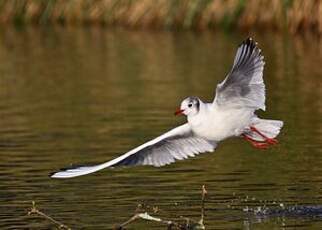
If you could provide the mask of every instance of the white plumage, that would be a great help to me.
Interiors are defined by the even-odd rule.
[[[143,165],[163,166],[189,157],[193,157],[204,152],[212,152],[216,147],[218,142],[230,137],[237,136],[241,136],[252,143],[255,147],[265,148],[278,142],[273,138],[279,134],[280,130],[283,125],[282,121],[260,119],[254,114],[255,110],[260,109],[265,110],[265,87],[263,79],[263,72],[264,64],[263,57],[255,42],[250,37],[240,45],[237,51],[232,68],[224,81],[217,85],[215,100],[211,103],[205,103],[196,97],[189,97],[182,101],[180,108],[175,114],[183,114],[187,116],[187,123],[171,130],[164,134],[138,147],[133,149],[117,158],[98,165],[64,169],[51,175],[54,178],[69,178],[89,174],[108,167]]]

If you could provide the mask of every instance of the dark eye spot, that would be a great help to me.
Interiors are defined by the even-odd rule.
[[[192,107],[192,103],[189,103],[188,106],[190,109]]]

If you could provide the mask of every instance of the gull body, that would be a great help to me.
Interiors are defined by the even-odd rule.
[[[193,157],[201,153],[214,151],[218,142],[231,137],[241,137],[248,141],[256,148],[267,148],[278,143],[275,137],[279,134],[284,122],[277,120],[270,120],[258,118],[255,112],[257,109],[265,110],[265,85],[263,79],[264,60],[260,50],[252,39],[248,37],[238,48],[231,70],[223,81],[217,85],[215,99],[209,103],[204,103],[200,98],[193,96],[188,97],[182,101],[180,107],[175,113],[177,115],[185,115],[187,118],[187,123],[177,127],[139,146],[116,158],[98,165],[69,168],[63,169],[50,175],[54,178],[66,178],[75,177],[92,173],[108,167],[144,165],[149,165],[158,167],[166,165],[189,157]]]
[[[216,141],[218,142],[230,137],[235,136],[240,136],[249,125],[253,116],[253,110],[231,108],[227,109],[223,109],[211,103],[203,103],[199,98],[200,102],[200,110],[198,114],[191,116],[187,116],[188,123],[195,134],[209,140]]]

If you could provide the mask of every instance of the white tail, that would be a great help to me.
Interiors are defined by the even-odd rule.
[[[252,126],[256,128],[258,131],[264,135],[269,138],[274,138],[279,134],[281,129],[283,125],[283,121],[278,120],[274,120],[260,119],[256,117],[257,118],[254,118],[252,122]],[[247,135],[251,138],[257,141],[264,141],[264,138],[257,133],[255,132],[247,132]]]

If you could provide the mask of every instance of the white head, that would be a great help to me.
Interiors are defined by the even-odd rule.
[[[181,104],[180,108],[177,109],[175,113],[175,115],[181,115],[192,116],[198,114],[198,113],[200,109],[200,104],[201,100],[197,97],[191,96],[182,101]]]

